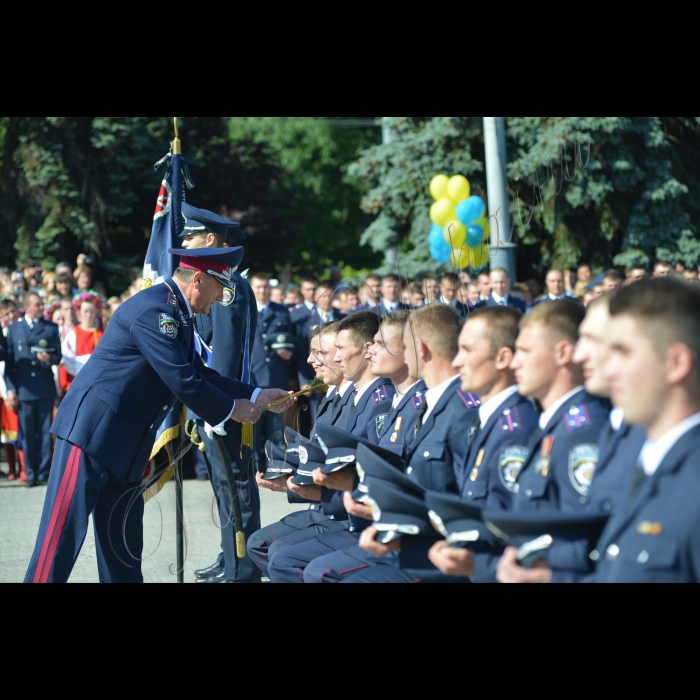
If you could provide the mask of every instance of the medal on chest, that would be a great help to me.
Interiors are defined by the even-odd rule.
[[[403,418],[399,417],[396,422],[394,427],[394,431],[391,437],[391,442],[395,444],[398,441],[400,432],[403,424]]]
[[[470,482],[476,482],[478,478],[479,474],[485,458],[486,452],[485,450],[481,450],[478,455],[476,463],[474,468],[471,473],[470,478]]]
[[[536,473],[541,477],[546,478],[549,476],[551,469],[551,456],[556,438],[554,437],[548,437],[543,440],[540,459],[536,466]]]

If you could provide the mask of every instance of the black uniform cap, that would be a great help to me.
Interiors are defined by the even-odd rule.
[[[230,221],[212,212],[205,210],[196,208],[187,203],[183,203],[182,210],[185,226],[183,232],[180,237],[184,238],[190,235],[201,233],[210,232],[224,237],[228,246],[241,246],[245,244],[246,237],[240,230],[240,223]]]

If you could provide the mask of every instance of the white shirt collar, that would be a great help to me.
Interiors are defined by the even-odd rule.
[[[337,389],[338,388],[334,386],[330,386],[328,390],[326,396],[326,398],[330,398],[330,397]]]
[[[545,430],[555,415],[562,407],[566,403],[578,393],[584,390],[584,386],[582,386],[575,389],[567,394],[559,400],[551,407],[541,415],[539,422],[540,429]]]
[[[361,389],[357,389],[355,386],[357,393],[355,397],[355,405],[356,407],[361,399],[373,385],[376,381],[376,379],[373,379]]]
[[[624,421],[624,414],[623,409],[619,408],[614,408],[610,415],[610,423],[614,431],[618,432],[621,428]]]
[[[259,313],[261,313],[267,309],[269,307],[270,303],[270,302],[264,305],[260,305],[262,304],[256,302],[257,304],[257,308]]]
[[[644,470],[647,476],[653,476],[656,472],[664,460],[679,441],[691,430],[700,424],[700,412],[685,420],[677,425],[656,442],[647,441],[644,446],[640,455],[640,463]]]
[[[383,298],[382,302],[385,308],[388,312],[393,312],[398,310],[400,303],[400,301],[394,302],[389,302],[388,300],[384,299]]]
[[[558,297],[554,296],[550,293],[549,292],[548,297],[551,301],[563,300],[568,298],[567,292]]]
[[[305,301],[304,304],[309,311],[313,311],[315,307],[315,304],[312,302]]]
[[[339,393],[343,398],[347,393],[349,391],[355,390],[354,389],[354,383],[352,382],[347,382],[343,387],[339,389]]]
[[[482,429],[485,427],[489,420],[507,400],[511,398],[518,390],[518,386],[515,384],[491,399],[479,408],[479,413]]]
[[[508,299],[508,295],[507,293],[505,297],[501,297],[494,292],[493,291],[492,296],[495,302],[500,305],[501,304],[506,304]]]
[[[397,409],[401,402],[407,395],[411,394],[416,386],[417,386],[418,382],[415,383],[403,391],[401,392],[397,392],[393,399],[393,410]]]
[[[425,397],[428,408],[424,416],[423,424],[424,424],[441,399],[444,394],[448,389],[459,377],[459,375],[448,380],[439,386],[429,390],[425,393]]]
[[[450,306],[456,306],[457,302],[457,298],[456,297],[451,301],[447,301],[442,295],[440,298],[440,303]]]

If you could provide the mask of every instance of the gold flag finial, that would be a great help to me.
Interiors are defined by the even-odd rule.
[[[175,137],[172,143],[172,150],[173,154],[182,155],[182,145],[179,136],[178,117],[174,117],[174,125]]]

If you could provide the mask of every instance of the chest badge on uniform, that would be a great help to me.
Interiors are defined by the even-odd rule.
[[[224,299],[221,303],[223,307],[228,307],[233,304],[236,298],[236,288],[235,286],[232,288],[224,288]]]
[[[48,343],[46,340],[42,340],[39,342],[39,346],[43,348],[44,348],[48,347]]]
[[[376,417],[376,426],[377,438],[380,438],[386,424],[386,421],[388,417],[388,414],[384,414]]]
[[[637,528],[637,532],[642,535],[656,537],[660,536],[664,532],[664,528],[661,523],[647,522],[641,522]]]
[[[483,465],[485,458],[486,454],[486,450],[481,450],[478,454],[475,466],[470,475],[470,482],[476,482],[479,476],[480,470]]]
[[[178,325],[174,318],[167,314],[160,314],[159,330],[164,335],[172,339],[177,338],[178,332]]]
[[[599,459],[599,455],[600,451],[598,445],[592,444],[586,444],[584,445],[579,445],[572,449],[569,456],[569,476],[572,484],[577,492],[583,496],[587,496],[595,474]]]
[[[549,437],[544,439],[542,446],[540,458],[535,468],[536,474],[544,478],[548,478],[551,470],[551,456],[556,437]]]
[[[398,440],[403,423],[403,417],[398,417],[396,423],[394,427],[394,431],[391,437],[391,442],[395,444]]]
[[[499,464],[499,474],[501,481],[506,488],[513,493],[519,493],[519,488],[517,482],[521,472],[527,460],[529,452],[527,447],[519,446],[511,446],[504,449],[500,455]]]

